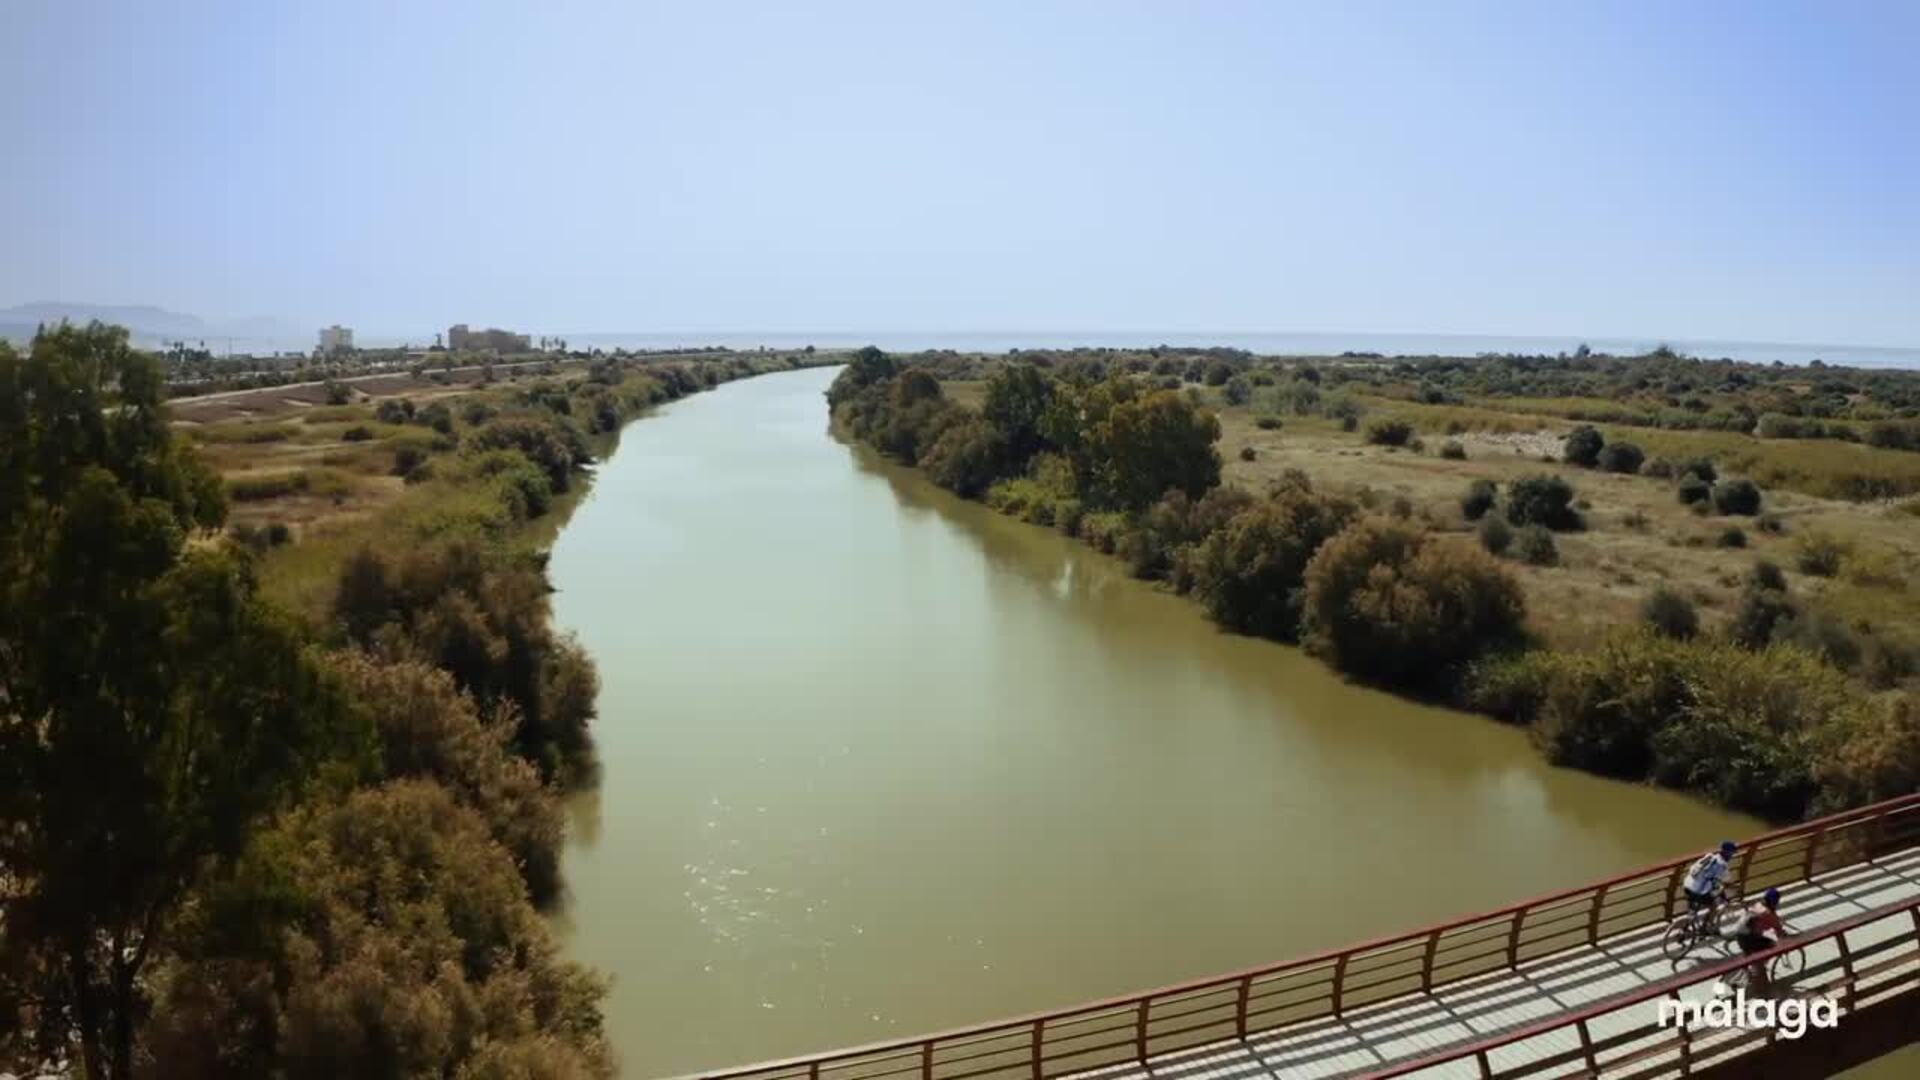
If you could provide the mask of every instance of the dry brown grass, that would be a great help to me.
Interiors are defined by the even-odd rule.
[[[1665,584],[1700,603],[1703,622],[1711,625],[1727,618],[1737,602],[1743,573],[1760,557],[1786,567],[1795,593],[1817,598],[1851,621],[1864,621],[1920,640],[1920,609],[1903,584],[1920,572],[1920,534],[1911,515],[1885,505],[1852,503],[1774,490],[1767,491],[1767,508],[1786,523],[1785,535],[1764,533],[1752,518],[1699,517],[1678,502],[1667,480],[1597,472],[1539,460],[1542,454],[1557,454],[1562,427],[1525,415],[1502,416],[1488,408],[1397,404],[1387,411],[1416,423],[1426,452],[1366,445],[1360,432],[1347,433],[1325,418],[1283,416],[1280,430],[1259,430],[1249,409],[1214,403],[1222,422],[1223,480],[1262,490],[1290,467],[1304,471],[1318,484],[1374,491],[1378,508],[1388,509],[1397,496],[1411,504],[1415,517],[1442,531],[1469,532],[1457,503],[1471,479],[1485,478],[1502,486],[1527,474],[1554,473],[1574,484],[1588,529],[1559,537],[1560,565],[1549,569],[1510,563],[1525,586],[1532,623],[1551,644],[1580,645],[1608,627],[1635,620],[1646,594]],[[1874,564],[1863,575],[1824,580],[1793,572],[1792,535],[1803,529],[1824,529],[1854,538],[1874,552]],[[1718,536],[1731,525],[1744,531],[1746,548],[1717,547]],[[1437,450],[1450,437],[1466,448],[1466,460],[1444,460]],[[1242,447],[1254,448],[1254,460],[1241,460]],[[1448,437],[1448,423],[1467,430]]]

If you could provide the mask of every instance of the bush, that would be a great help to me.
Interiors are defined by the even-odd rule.
[[[1716,538],[1716,547],[1734,549],[1747,547],[1747,537],[1744,531],[1736,526],[1730,526],[1721,531]]]
[[[1534,731],[1553,761],[1626,778],[1649,777],[1668,785],[1699,792],[1739,809],[1790,818],[1801,816],[1814,791],[1809,766],[1809,734],[1846,711],[1849,698],[1842,676],[1802,651],[1777,645],[1755,654],[1705,640],[1679,641],[1643,631],[1613,635],[1591,652],[1553,652],[1540,662],[1548,668]]]
[[[1539,524],[1528,524],[1518,532],[1516,554],[1528,564],[1538,566],[1553,566],[1558,564],[1557,545],[1551,531]]]
[[[343,442],[357,442],[371,440],[374,436],[373,430],[364,425],[356,425],[343,432],[341,437]]]
[[[1439,454],[1443,459],[1452,460],[1465,460],[1467,456],[1465,448],[1459,441],[1450,439],[1442,445]]]
[[[1572,486],[1558,476],[1534,475],[1513,482],[1509,487],[1506,505],[1506,515],[1510,523],[1517,526],[1537,525],[1548,529],[1563,530],[1577,529],[1580,525],[1579,515],[1571,508],[1574,495]]]
[[[1763,649],[1771,643],[1780,627],[1794,618],[1796,611],[1783,588],[1775,589],[1751,583],[1744,592],[1726,631],[1728,640],[1737,646],[1751,650]]]
[[[1215,361],[1204,368],[1203,380],[1206,385],[1212,387],[1225,386],[1234,375],[1234,368],[1224,361]]]
[[[978,498],[987,491],[1009,466],[1006,440],[998,430],[977,416],[970,416],[964,420],[952,424],[933,442],[921,459],[921,465],[935,483],[966,498]]]
[[[1823,577],[1831,577],[1838,573],[1852,549],[1851,543],[1830,533],[1810,531],[1800,535],[1796,543],[1796,566],[1802,573]]]
[[[1755,561],[1746,578],[1749,587],[1784,592],[1788,587],[1783,573],[1777,565],[1765,558]]]
[[[1251,462],[1257,459],[1257,452],[1255,448],[1251,446],[1245,446],[1239,452],[1239,459],[1245,462]]]
[[[1356,510],[1347,500],[1317,494],[1305,483],[1284,486],[1265,498],[1246,507],[1196,545],[1190,560],[1194,594],[1217,622],[1232,630],[1287,641],[1295,640],[1299,629],[1299,593],[1308,563],[1320,546],[1348,524]]]
[[[1351,433],[1357,430],[1359,417],[1354,414],[1347,414],[1342,416],[1340,425],[1342,432]]]
[[[1710,500],[1712,489],[1709,483],[1696,475],[1688,474],[1682,478],[1676,487],[1676,497],[1681,504],[1692,506],[1704,506]]]
[[[1382,418],[1369,424],[1365,437],[1369,444],[1388,446],[1405,446],[1413,436],[1413,428],[1408,422],[1390,418]]]
[[[1583,467],[1594,467],[1606,442],[1600,432],[1590,425],[1582,425],[1573,429],[1565,438],[1561,457],[1566,463]]]
[[[1697,456],[1679,461],[1675,468],[1675,475],[1685,478],[1690,475],[1696,477],[1710,485],[1718,479],[1717,471],[1711,457]]]
[[[1524,604],[1519,584],[1489,556],[1462,544],[1436,539],[1404,525],[1362,521],[1327,542],[1307,566],[1301,635],[1308,648],[1344,672],[1389,685],[1434,688],[1486,652],[1511,648],[1523,640]]]
[[[1641,608],[1641,619],[1656,633],[1668,638],[1684,640],[1693,638],[1699,630],[1699,620],[1694,604],[1682,594],[1663,586],[1654,590],[1645,600]]]
[[[1661,457],[1655,457],[1645,461],[1641,467],[1640,474],[1647,477],[1665,479],[1674,476],[1674,465],[1668,459]]]
[[[1263,415],[1256,419],[1256,427],[1261,430],[1269,431],[1278,430],[1282,427],[1282,421],[1280,417],[1271,415]]]
[[[1477,532],[1478,540],[1484,549],[1495,556],[1502,555],[1511,547],[1513,539],[1513,530],[1501,517],[1489,515],[1481,519]]]
[[[403,443],[394,447],[392,473],[394,475],[409,478],[416,476],[427,462],[427,451],[416,445]]]
[[[1644,459],[1644,452],[1636,445],[1626,442],[1614,442],[1608,444],[1598,453],[1597,464],[1604,471],[1623,474],[1633,474],[1638,472]]]
[[[1497,497],[1497,488],[1494,482],[1486,479],[1475,479],[1469,484],[1465,494],[1461,497],[1460,505],[1463,516],[1467,521],[1478,521],[1494,507]]]
[[[1223,385],[1223,398],[1227,404],[1235,406],[1242,406],[1248,403],[1252,396],[1252,383],[1243,375],[1234,375]]]
[[[1885,694],[1853,706],[1820,732],[1813,767],[1821,787],[1820,810],[1837,810],[1901,796],[1920,789],[1920,699],[1911,694]]]
[[[1712,488],[1713,504],[1720,514],[1750,516],[1758,513],[1761,505],[1761,491],[1751,480],[1737,479],[1719,483]]]

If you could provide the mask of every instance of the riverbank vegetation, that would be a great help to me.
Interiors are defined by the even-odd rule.
[[[790,362],[740,359],[692,364],[601,361],[570,377],[532,375],[458,396],[354,401],[212,425],[170,426],[159,365],[111,327],[46,329],[24,355],[0,351],[0,979],[0,1070],[79,1070],[92,1077],[597,1077],[614,1071],[600,1016],[601,979],[560,955],[540,910],[560,896],[561,793],[593,781],[594,672],[588,656],[551,627],[541,544],[620,424],[652,404]]]
[[[1920,608],[1906,592],[1920,561],[1920,461],[1899,435],[1920,418],[1920,374],[1695,361],[1664,350],[1645,356],[1393,361],[1375,357],[1261,359],[1229,350],[1031,352],[1000,359],[939,353],[903,358],[866,350],[828,391],[836,426],[956,492],[1029,522],[1058,529],[1125,560],[1136,575],[1192,597],[1225,629],[1299,644],[1357,680],[1467,707],[1528,727],[1554,762],[1687,790],[1733,807],[1786,820],[1920,787]]]

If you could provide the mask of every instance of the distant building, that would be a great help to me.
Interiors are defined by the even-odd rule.
[[[499,353],[514,353],[530,351],[530,337],[525,334],[519,334],[496,328],[474,331],[465,324],[456,324],[449,329],[447,336],[448,347],[455,351],[485,351]]]
[[[326,355],[352,351],[354,346],[352,329],[337,324],[321,329],[318,333],[318,350],[321,354]]]

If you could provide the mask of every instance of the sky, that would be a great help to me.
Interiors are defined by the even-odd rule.
[[[152,304],[213,318],[264,315],[398,333],[467,321],[539,332],[822,330],[1317,330],[1677,337],[1920,346],[1920,5],[1909,3],[1478,3],[782,2],[124,2],[0,0],[0,307],[33,300]]]

